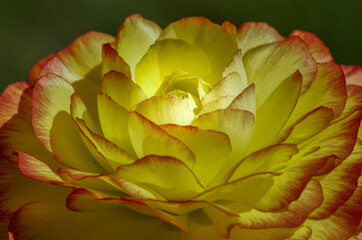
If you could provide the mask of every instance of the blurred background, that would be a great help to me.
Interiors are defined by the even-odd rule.
[[[138,13],[164,27],[174,21],[187,16],[203,16],[219,24],[226,20],[230,21],[238,27],[245,21],[264,21],[277,29],[282,35],[287,36],[294,29],[300,29],[314,33],[323,40],[330,49],[336,61],[342,64],[362,66],[362,0],[217,0],[115,0],[14,0],[8,1],[2,0],[0,6],[0,87],[1,93],[8,84],[19,81],[25,81],[32,66],[40,59],[62,49],[72,42],[76,37],[89,31],[98,31],[116,35],[118,29],[126,17],[134,13]]]

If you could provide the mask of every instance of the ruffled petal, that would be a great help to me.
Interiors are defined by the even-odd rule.
[[[195,161],[195,156],[186,145],[179,140],[169,134],[161,128],[150,121],[141,115],[135,112],[131,112],[129,116],[129,131],[132,144],[136,153],[139,158],[149,155],[170,156],[178,159],[185,163],[188,167],[193,168]]]
[[[108,43],[103,45],[102,50],[102,76],[107,73],[111,71],[115,71],[121,73],[125,75],[129,78],[132,79],[131,75],[130,68],[126,62],[119,56],[116,50],[112,47],[110,43]]]
[[[198,47],[182,40],[170,39],[165,39],[158,42],[151,46],[147,53],[136,66],[135,73],[135,81],[141,88],[147,97],[154,95],[166,77],[177,71],[181,71],[187,73],[200,77],[202,80],[207,81],[210,70],[209,62],[204,52]]]
[[[149,20],[144,19],[141,15],[135,14],[127,18],[119,30],[117,36],[116,41],[116,45],[118,53],[126,62],[129,65],[133,79],[134,81],[135,74],[135,70],[136,66],[142,58],[146,53],[149,48],[156,40],[159,36],[162,30],[157,24]]]
[[[295,30],[289,35],[292,36],[298,36],[306,43],[309,48],[312,55],[316,62],[327,62],[333,60],[332,56],[330,52],[330,51],[318,37],[312,33],[307,32],[299,30]]]
[[[170,24],[161,34],[160,39],[181,39],[191,44],[193,44],[201,48],[206,55],[210,64],[210,76],[208,79],[208,83],[213,86],[215,84],[221,79],[221,74],[224,68],[228,63],[236,50],[236,45],[235,38],[231,36],[229,31],[225,31],[222,27],[211,22],[207,19],[200,17],[188,17]],[[205,80],[207,79],[201,78]]]
[[[346,79],[346,84],[349,85],[356,85],[361,86],[362,84],[362,68],[357,66],[351,66],[341,65],[343,71]]]
[[[38,181],[34,180],[34,174],[31,178],[24,175],[20,172],[17,165],[8,161],[4,159],[1,159],[0,164],[0,215],[10,215],[16,211],[21,206],[30,202],[43,201],[52,201],[63,198],[70,193],[69,189],[51,184]],[[29,171],[38,171],[35,169],[31,169],[36,165],[29,166]],[[31,157],[26,155],[21,155],[22,159],[25,156],[31,160]],[[43,171],[42,167],[39,171]],[[47,174],[45,173],[39,173],[42,174]]]
[[[25,152],[40,155],[46,158],[51,159],[50,155],[35,136],[31,122],[31,97],[32,91],[27,83],[23,82],[19,82],[8,86],[2,94],[0,98],[0,155],[4,158],[16,163],[17,161],[17,157],[13,152]]]
[[[146,98],[140,87],[127,77],[120,73],[114,71],[108,72],[110,73],[105,74],[102,80],[102,92],[106,94],[112,98],[116,102],[124,108],[131,110],[136,105],[146,99]]]
[[[150,191],[154,191],[166,199],[171,200],[183,200],[204,190],[204,187],[200,181],[194,174],[191,169],[180,160],[170,157],[151,155],[152,156],[147,156],[139,160],[133,164],[119,167],[115,173],[115,177],[126,180],[142,187]],[[142,178],[138,177],[142,174]]]
[[[244,54],[250,49],[257,47],[264,44],[280,41],[284,39],[274,28],[265,23],[261,22],[247,22],[242,25],[239,29],[237,35],[237,40],[238,48],[242,50]]]
[[[83,142],[70,116],[70,102],[71,96],[74,92],[73,87],[62,78],[53,74],[49,74],[38,80],[33,90],[32,103],[32,123],[36,136],[53,155],[56,160],[66,166],[92,172],[101,172],[103,169],[94,159]],[[63,150],[67,148],[67,152]],[[73,161],[73,159],[77,159],[77,161]]]
[[[39,75],[44,65],[51,59],[56,55],[54,54],[48,56],[43,58],[40,60],[34,65],[29,73],[27,81],[29,85],[33,86],[34,85],[36,80],[38,79],[40,75]]]
[[[245,89],[232,101],[228,107],[230,109],[236,109],[245,110],[250,112],[255,115],[256,115],[256,110],[255,91],[255,84],[251,84]]]
[[[310,53],[308,48],[302,40],[298,37],[291,37],[280,42],[272,43],[255,48],[249,51],[244,55],[243,60],[245,69],[248,79],[249,84],[255,83],[256,89],[256,97],[257,107],[262,105],[269,96],[280,83],[289,76],[298,70],[303,77],[303,82],[302,93],[305,92],[313,81],[317,73],[316,63]]]

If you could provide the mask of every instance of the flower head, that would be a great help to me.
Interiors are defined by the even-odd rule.
[[[32,239],[216,239],[252,240],[259,239],[360,239],[362,210],[361,195],[362,143],[359,128],[362,115],[362,71],[360,67],[341,66],[334,62],[328,48],[313,34],[295,30],[287,39],[265,23],[246,23],[238,29],[227,21],[220,26],[200,17],[185,18],[171,24],[164,29],[138,15],[132,15],[124,22],[115,38],[107,34],[91,32],[76,39],[69,47],[39,61],[30,72],[28,81],[11,84],[0,97],[0,172],[0,209],[3,235],[10,234],[15,240]]]

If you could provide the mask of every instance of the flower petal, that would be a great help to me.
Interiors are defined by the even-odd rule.
[[[242,50],[244,54],[250,49],[257,47],[264,44],[280,41],[284,39],[276,30],[267,24],[262,22],[247,22],[242,25],[239,29],[237,35],[237,40],[238,48]]]
[[[292,156],[299,152],[296,146],[292,144],[281,144],[267,147],[248,156],[244,159],[236,166],[231,175],[229,181],[233,181],[235,180],[252,174],[264,172],[274,172],[280,168],[280,164],[282,164],[292,158]]]
[[[362,84],[362,68],[357,66],[351,66],[341,65],[343,71],[346,79],[346,84],[349,85],[356,85],[361,86]]]
[[[355,190],[358,186],[358,178],[360,177],[362,162],[362,141],[358,139],[353,151],[344,161],[331,172],[328,174],[319,178],[323,191],[324,200],[321,206],[314,211],[310,216],[310,218],[316,218],[318,219],[327,217],[332,214],[346,201],[350,198]]]
[[[181,161],[171,157],[164,157],[153,155],[147,156],[130,165],[119,167],[115,175],[117,178],[124,179],[149,190],[155,191],[166,199],[171,200],[183,200],[204,190],[204,187],[196,177],[190,168]],[[142,178],[138,177],[142,174]]]
[[[289,35],[292,36],[298,36],[306,43],[309,48],[312,55],[316,62],[320,63],[321,62],[327,62],[333,60],[332,56],[329,50],[324,44],[317,36],[312,33],[307,32],[299,30],[295,30]]]
[[[136,66],[135,73],[135,81],[141,88],[147,97],[154,95],[166,77],[170,75],[176,71],[180,71],[195,75],[206,81],[209,75],[210,69],[208,60],[205,54],[200,48],[196,46],[181,40],[171,39],[166,39],[157,42],[151,46],[147,53]]]
[[[182,141],[195,155],[196,160],[193,169],[192,169],[196,176],[201,179],[203,183],[207,186],[210,181],[215,177],[219,170],[226,162],[220,159],[228,159],[231,153],[231,146],[229,137],[225,134],[218,132],[210,130],[206,130],[199,128],[191,126],[164,125],[160,127],[171,135]]]
[[[321,63],[317,64],[318,68],[318,73],[316,77],[311,86],[305,94],[301,95],[297,104],[289,120],[287,125],[296,121],[302,116],[320,106],[324,106],[332,109],[334,113],[334,118],[336,118],[342,114],[345,104],[347,98],[346,87],[344,78],[343,73],[341,69],[336,63],[332,61],[333,62]]]
[[[95,32],[89,32],[89,33],[82,35],[66,48],[61,51],[44,65],[40,73],[40,76],[50,73],[56,74],[62,77],[71,83],[78,80],[82,79],[86,76],[96,83],[99,79],[101,74],[99,67],[102,60],[102,45],[106,43],[114,41],[114,37],[107,34]]]
[[[314,79],[317,72],[316,64],[307,47],[299,37],[291,37],[280,42],[272,43],[255,48],[249,51],[244,55],[243,60],[245,69],[248,79],[249,84],[255,83],[256,89],[256,97],[257,107],[262,105],[269,96],[280,83],[289,76],[299,70],[299,71],[303,77],[303,81],[302,94],[307,90]]]
[[[77,169],[93,172],[97,172],[102,171],[103,168],[97,164],[80,137],[76,128],[70,116],[70,100],[71,96],[74,92],[73,88],[62,78],[53,74],[45,75],[37,81],[33,91],[32,102],[32,122],[35,134],[48,150],[53,153],[54,158],[59,162],[67,166]],[[63,150],[67,148],[67,152]],[[73,159],[77,159],[77,161],[73,161]]]
[[[232,59],[229,63],[224,69],[222,73],[222,77],[224,78],[225,77],[229,74],[234,72],[238,73],[241,77],[242,80],[245,85],[248,85],[247,77],[243,63],[242,57],[242,53],[240,49],[238,49],[234,54]]]
[[[43,157],[51,158],[50,154],[45,149],[40,142],[35,136],[31,122],[31,97],[32,91],[27,83],[23,82],[20,82],[9,85],[2,94],[0,98],[0,154],[2,157],[15,163],[17,162],[17,156],[12,153],[15,152],[25,152],[45,156]]]
[[[146,98],[140,87],[127,77],[119,72],[112,71],[106,74],[105,74],[102,80],[102,92],[106,94],[112,98],[116,102],[124,108],[130,111],[136,105],[141,102],[145,100]]]
[[[256,100],[257,108],[254,132],[249,144],[247,153],[250,153],[276,143],[276,137],[279,132],[287,121],[297,103],[302,85],[302,77],[298,71],[285,79],[270,95],[262,105],[258,109],[258,102]]]
[[[204,114],[200,116],[194,120],[193,125],[204,129],[208,129],[226,133],[230,138],[233,151],[237,157],[241,158],[244,151],[245,151],[250,139],[254,126],[254,116],[249,112],[241,110],[233,109],[221,109],[213,112]]]
[[[154,233],[160,225],[162,221],[152,217],[148,217],[128,209],[124,207],[112,208],[101,211],[85,212],[77,212],[67,209],[63,201],[57,202],[44,202],[32,203],[24,206],[18,210],[12,219],[10,226],[10,230],[14,235],[14,239],[33,239],[46,240],[50,238],[54,240],[73,239],[114,239],[115,236],[120,236],[127,239],[146,239]]]
[[[126,62],[129,65],[133,79],[134,81],[135,74],[135,70],[136,66],[142,58],[146,53],[149,48],[156,40],[159,36],[162,30],[157,24],[149,20],[144,19],[141,15],[135,14],[127,18],[119,30],[117,35],[116,42],[117,49],[118,53]]]
[[[195,116],[192,109],[188,103],[184,100],[180,98],[176,97],[170,97],[162,95],[160,96],[154,96],[144,101],[137,105],[135,111],[139,113],[156,124],[158,125],[165,124],[170,124],[187,125],[191,123]]]
[[[32,86],[34,85],[36,80],[41,76],[39,75],[44,65],[51,59],[56,55],[54,54],[48,56],[43,58],[40,60],[34,65],[29,73],[27,81],[28,84]]]
[[[256,113],[256,109],[255,92],[255,84],[251,84],[238,95],[228,107],[228,109],[236,109],[245,110],[251,112],[255,117]]]
[[[115,71],[121,73],[125,75],[132,80],[131,75],[130,68],[126,62],[119,56],[116,50],[112,47],[110,43],[108,43],[103,45],[102,50],[102,76],[107,73],[111,71]]]
[[[132,145],[129,133],[128,126],[128,121],[129,115],[128,111],[114,101],[108,95],[101,93],[98,94],[98,99],[99,117],[101,125],[105,138],[109,140],[115,144],[121,149],[125,150],[129,154],[134,157],[136,157],[136,155]]]
[[[248,239],[261,239],[260,236],[265,236],[267,237],[262,239],[286,239],[294,234],[295,231],[298,231],[298,227],[305,221],[309,213],[318,206],[322,202],[323,198],[320,185],[316,181],[312,181],[307,186],[299,198],[299,199],[291,203],[287,208],[277,212],[262,212],[254,209],[248,212],[239,214],[238,222],[234,223],[229,226],[231,237],[237,239],[237,236]],[[217,219],[219,224],[225,224],[221,219]]]
[[[238,95],[247,87],[247,83],[245,79],[242,79],[240,75],[236,72],[232,72],[226,76],[213,87],[209,93],[204,96],[201,100],[202,104],[205,105],[210,102],[218,99],[221,97],[233,95],[237,96]]]
[[[348,239],[352,237],[357,228],[360,223],[362,215],[361,203],[362,195],[362,177],[360,177],[358,181],[358,187],[355,191],[351,198],[348,199],[348,201],[336,210],[333,215],[323,219],[313,220],[315,219],[308,219],[305,224],[312,229],[312,233],[311,240],[328,239]]]
[[[236,50],[236,46],[235,39],[226,31],[218,25],[211,23],[208,19],[200,17],[188,17],[175,22],[166,27],[162,33],[159,39],[181,39],[189,43],[200,47],[206,55],[210,64],[210,76],[208,79],[208,83],[213,86],[215,84],[221,79],[221,72],[228,63]],[[202,76],[198,75],[204,80],[207,81]]]
[[[156,125],[141,115],[135,112],[131,112],[129,116],[129,130],[131,141],[136,153],[139,158],[149,155],[170,156],[178,159],[185,163],[188,167],[193,168],[195,161],[195,156],[186,145],[179,140],[173,137]]]
[[[51,184],[38,181],[23,175],[19,170],[17,165],[4,159],[1,159],[0,164],[0,215],[10,215],[16,211],[20,207],[25,204],[30,202],[43,201],[51,201],[59,199],[69,194],[69,189]],[[36,169],[31,169],[30,167],[29,171],[36,171]],[[30,156],[28,158],[32,159]]]
[[[175,226],[187,234],[187,215],[172,215],[168,213],[154,209],[147,205],[142,202],[132,198],[103,198],[94,193],[84,189],[75,189],[67,198],[67,207],[72,210],[82,212],[96,211],[103,210],[111,208],[116,208],[121,206],[126,207],[139,213],[158,218]]]

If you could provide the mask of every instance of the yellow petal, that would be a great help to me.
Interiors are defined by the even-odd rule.
[[[101,93],[98,94],[98,99],[99,117],[103,133],[105,138],[109,140],[115,144],[121,149],[125,150],[129,154],[134,157],[136,157],[136,155],[131,142],[130,137],[128,130],[128,111],[114,101],[108,95]]]
[[[145,117],[158,125],[165,124],[169,124],[169,123],[181,125],[189,125],[194,118],[194,114],[192,109],[188,103],[184,100],[180,98],[176,97],[158,96],[154,96],[144,101],[137,105],[135,111],[141,114]]]
[[[126,76],[119,72],[111,71],[103,76],[102,83],[102,92],[110,96],[113,100],[124,108],[130,110],[136,105],[146,99],[146,98],[139,86],[132,81]]]
[[[208,83],[213,86],[215,84],[221,79],[221,72],[231,59],[236,49],[235,39],[226,31],[219,26],[202,17],[189,17],[175,22],[169,25],[161,34],[160,39],[181,39],[191,44],[194,44],[202,49],[208,58],[210,65],[210,76],[208,79]],[[203,77],[202,79],[206,81]]]
[[[247,84],[246,80],[241,77],[237,72],[234,72],[230,73],[226,76],[212,88],[210,92],[203,97],[201,101],[203,105],[205,105],[209,102],[219,99],[221,97],[233,95],[236,96],[240,94],[247,86]]]
[[[182,201],[204,190],[203,186],[189,168],[180,160],[170,157],[166,157],[151,155],[138,160],[136,163],[118,168],[115,176],[119,178],[124,179],[149,190],[155,191],[166,199]],[[142,178],[138,177],[142,174]]]
[[[288,119],[294,108],[298,100],[302,84],[302,77],[300,73],[296,72],[283,81],[272,93],[266,100],[264,104],[257,108],[255,125],[255,129],[253,133],[253,136],[248,147],[248,153],[251,153],[264,147],[275,144],[277,139],[275,138]],[[258,101],[256,106],[258,107]]]
[[[200,178],[206,186],[215,176],[218,172],[221,167],[225,164],[231,153],[231,147],[230,140],[227,135],[222,133],[210,130],[206,130],[199,128],[191,126],[164,125],[160,127],[171,135],[182,141],[195,155],[196,161],[194,166],[192,170],[198,178]]]
[[[130,68],[126,62],[119,56],[116,50],[112,47],[110,43],[108,43],[103,45],[102,52],[102,76],[110,71],[116,71],[122,73],[131,79],[132,79],[131,75]]]
[[[282,81],[292,74],[299,70],[299,71],[303,77],[303,81],[302,94],[310,86],[317,72],[316,64],[307,47],[299,37],[291,37],[283,41],[272,43],[255,48],[247,52],[243,57],[243,61],[249,84],[255,83],[256,89],[256,95],[257,107],[263,104],[267,98]]]
[[[245,110],[250,112],[255,115],[256,115],[256,109],[255,90],[255,86],[256,85],[252,84],[249,86],[240,93],[231,103],[228,107],[230,109],[236,109]]]
[[[166,77],[177,71],[181,71],[200,77],[202,80],[207,81],[210,69],[208,60],[204,52],[200,48],[196,46],[181,40],[165,39],[158,42],[151,46],[147,53],[137,65],[135,71],[135,81],[141,88],[145,94],[149,97],[155,94]]]
[[[151,21],[144,19],[141,15],[135,14],[127,18],[119,30],[117,35],[116,42],[117,50],[119,54],[126,62],[129,65],[133,79],[135,75],[135,68],[138,63],[141,59],[146,53],[149,48],[156,40],[159,36],[162,30],[158,25]]]
[[[237,40],[238,48],[242,50],[244,54],[250,49],[257,47],[264,44],[280,41],[284,39],[274,28],[265,23],[261,22],[247,22],[242,25],[239,29],[237,35]]]
[[[238,164],[233,171],[229,181],[233,181],[239,178],[241,178],[252,174],[264,172],[275,172],[281,169],[277,169],[284,167],[279,165],[291,159],[294,154],[298,153],[298,150],[296,146],[291,144],[283,144],[281,145],[276,145],[268,147],[252,154],[248,156],[239,163]]]
[[[188,147],[179,140],[173,137],[152,122],[141,115],[135,112],[131,112],[129,118],[129,130],[131,141],[136,153],[139,158],[149,155],[170,156],[178,159],[185,163],[188,167],[193,168],[195,161],[195,157]]]

